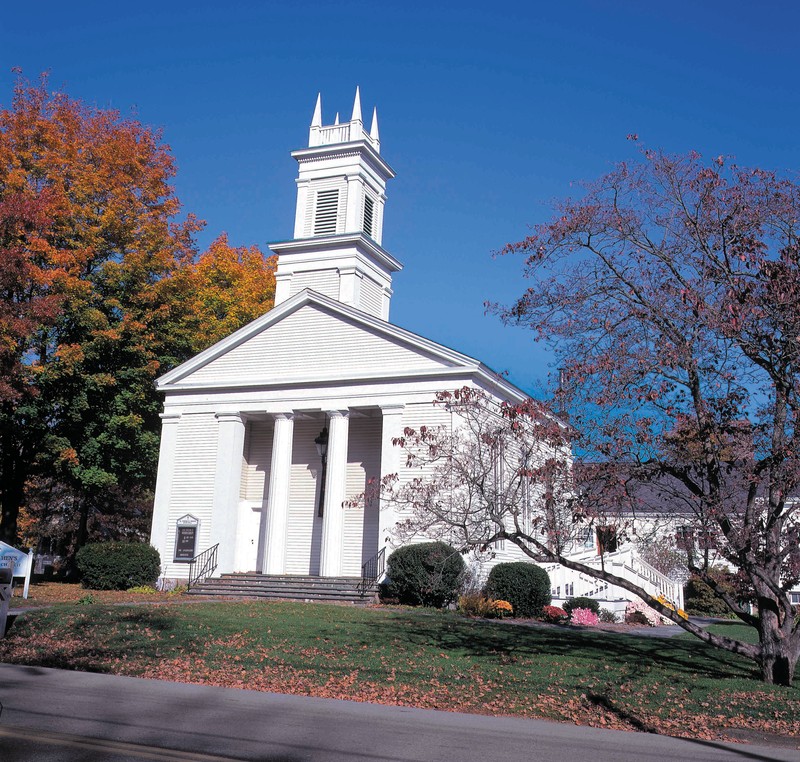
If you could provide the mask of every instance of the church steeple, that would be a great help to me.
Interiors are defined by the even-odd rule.
[[[322,112],[322,97],[318,95],[309,131],[309,147],[291,153],[299,164],[294,240],[270,246],[278,255],[276,294],[276,305],[304,288],[311,288],[384,319],[388,319],[392,274],[401,269],[400,263],[381,247],[386,182],[395,176],[393,171],[380,155],[380,141],[375,108],[369,133],[363,127],[360,90],[356,88],[351,119],[340,124],[338,112],[333,124],[324,126]]]

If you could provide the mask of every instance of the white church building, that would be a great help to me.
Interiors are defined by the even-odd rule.
[[[405,428],[449,423],[449,412],[432,404],[437,392],[472,385],[501,401],[523,401],[527,395],[480,362],[390,323],[393,276],[403,265],[382,247],[386,186],[395,173],[382,157],[376,112],[365,130],[358,91],[350,121],[324,126],[318,97],[306,147],[291,153],[298,163],[297,200],[293,240],[270,245],[277,257],[275,306],[272,310],[158,379],[157,387],[165,396],[151,542],[160,551],[164,578],[186,581],[190,559],[207,551],[211,576],[239,573],[315,578],[361,578],[363,565],[392,551],[392,529],[397,519],[391,504],[376,499],[359,508],[342,505],[371,482],[404,469],[399,449],[391,443]],[[523,558],[516,549],[498,553],[496,561]],[[575,594],[587,593],[573,582],[558,582]]]

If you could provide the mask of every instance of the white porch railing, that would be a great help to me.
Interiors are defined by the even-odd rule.
[[[310,141],[311,147],[343,143],[362,140],[368,143],[378,152],[380,144],[363,127],[360,121],[334,125],[315,127],[311,126]]]
[[[682,584],[668,577],[641,559],[633,548],[628,548],[623,550],[606,554],[603,560],[603,567],[613,574],[639,586],[655,597],[661,595],[678,608],[683,608],[683,595]],[[630,593],[609,583],[569,569],[558,564],[549,564],[544,567],[550,577],[552,587],[561,598],[583,596],[597,598],[610,598],[631,597]],[[593,553],[582,553],[570,556],[570,559],[598,569],[602,563],[600,557]],[[571,586],[571,596],[566,595],[567,584]]]

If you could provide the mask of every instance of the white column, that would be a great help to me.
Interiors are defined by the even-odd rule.
[[[210,546],[219,543],[217,575],[234,571],[235,561],[238,508],[240,494],[245,426],[241,415],[237,412],[222,412],[215,415],[218,421],[218,439],[214,494],[212,510],[210,536]]]
[[[401,448],[393,444],[393,439],[401,437],[402,431],[402,418],[404,405],[381,405],[382,415],[381,461],[380,473],[381,479],[388,475],[399,473],[401,458]],[[392,502],[385,496],[381,496],[379,508],[379,528],[378,547],[387,547],[387,557],[392,548],[389,541],[397,519]]]
[[[162,573],[173,560],[173,549],[167,545],[167,535],[169,528],[169,508],[174,472],[178,426],[180,418],[180,413],[161,413],[162,426],[156,486],[154,500],[153,516],[150,541],[153,546],[158,549],[161,559]]]
[[[293,437],[293,417],[290,413],[275,415],[271,463],[270,467],[266,523],[265,530],[265,554],[263,572],[267,574],[280,575],[285,573],[285,559],[288,519]]]
[[[297,200],[294,233],[294,239],[298,239],[306,237],[305,225],[307,209],[309,201],[309,182],[297,180]]]
[[[362,230],[363,185],[359,176],[357,174],[347,176],[348,185],[347,192],[347,202],[344,232],[351,233],[355,233]],[[354,139],[351,131],[351,140]]]
[[[389,286],[384,286],[383,290],[382,313],[381,318],[388,322],[389,319],[390,303],[393,292]]]
[[[360,307],[360,291],[363,274],[354,267],[338,268],[339,278],[339,302],[353,306]]]
[[[291,272],[282,272],[280,273],[276,273],[275,280],[276,278],[275,296],[274,305],[277,306],[291,296],[291,284],[293,273]]]
[[[380,245],[382,245],[382,241],[383,223],[385,204],[387,196],[382,193],[378,197],[378,201],[376,208],[373,239]]]
[[[341,576],[344,507],[343,503],[345,499],[349,420],[347,411],[336,410],[328,412],[329,422],[329,434],[327,454],[327,472],[323,510],[323,521],[321,542],[320,575],[324,577]]]

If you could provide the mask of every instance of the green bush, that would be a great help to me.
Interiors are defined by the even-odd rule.
[[[448,544],[441,542],[431,542],[401,547],[394,551],[388,560],[387,580],[381,587],[381,596],[384,600],[391,599],[405,605],[422,605],[440,608],[455,600],[465,572],[465,563],[460,554]]]
[[[128,590],[133,587],[154,585],[160,572],[160,557],[158,551],[150,545],[142,543],[106,542],[88,544],[79,550],[76,556],[76,562],[82,577],[82,586],[89,589],[100,590]]]
[[[578,608],[589,609],[595,614],[599,616],[600,610],[600,605],[598,601],[589,597],[579,596],[567,600],[563,605],[564,610],[571,614],[573,610]]]
[[[541,616],[543,607],[549,605],[551,600],[551,588],[549,576],[544,569],[528,562],[510,562],[497,564],[490,572],[485,588],[485,593],[488,597],[508,601],[513,607],[514,616],[523,617]]]
[[[693,575],[689,579],[684,587],[684,609],[687,613],[693,615],[726,618],[734,618],[733,614],[725,602],[715,594],[711,587],[697,576]],[[714,569],[714,573],[725,592],[736,598],[737,594],[731,574]]]

